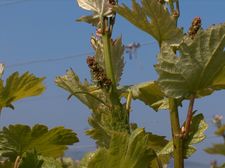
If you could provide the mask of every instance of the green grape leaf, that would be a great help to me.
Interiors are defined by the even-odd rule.
[[[26,125],[16,124],[18,125],[10,125],[7,127],[3,127],[2,131],[0,133],[0,152],[1,156],[7,157],[11,159],[10,160],[14,161],[15,160],[17,156],[21,156],[26,152],[36,150],[38,154],[45,156],[57,157],[62,156],[64,152],[67,148],[67,145],[71,145],[78,141],[78,139],[76,135],[73,131],[69,129],[65,129],[64,127],[56,127],[49,130],[48,131],[48,127],[43,125],[37,124],[34,126],[32,128]]]
[[[167,96],[176,98],[183,97],[187,98],[193,93],[197,94],[197,95],[203,91],[209,90],[209,95],[215,89],[221,89],[225,87],[216,88],[217,85],[224,86],[221,82],[223,82],[222,77],[224,73],[225,59],[225,54],[224,50],[225,44],[225,24],[221,24],[219,25],[213,26],[205,30],[199,31],[193,41],[186,44],[185,41],[179,45],[179,50],[180,56],[176,55],[171,47],[167,44],[163,45],[160,53],[158,56],[158,63],[155,68],[159,75],[158,81],[160,86],[164,92]]]
[[[183,35],[182,31],[176,27],[176,21],[172,17],[168,11],[168,10],[164,8],[164,6],[159,3],[158,0],[142,0],[142,6],[141,6],[134,0],[132,0],[132,9],[123,4],[123,5],[115,7],[116,12],[125,18],[134,25],[140,29],[146,32],[154,37],[159,43],[160,44],[164,41],[169,41],[174,42],[178,40],[176,39],[181,39]]]
[[[223,155],[225,156],[225,144],[214,144],[212,147],[208,148],[205,149],[206,152],[210,154],[214,154]]]
[[[167,164],[168,164],[169,161],[171,157],[169,154],[160,154],[161,150],[169,143],[168,139],[167,141],[164,136],[155,135],[151,133],[148,133],[149,137],[149,148],[150,148],[154,150],[157,156],[156,158],[152,160],[150,164],[150,168],[160,168],[160,166]],[[161,164],[163,165],[160,165]]]
[[[138,99],[142,101],[147,105],[148,105],[154,109],[156,111],[162,109],[167,109],[168,107],[168,102],[166,98],[164,98],[164,94],[161,90],[158,84],[154,81],[150,81],[150,82],[141,83],[133,86],[130,88],[132,92],[132,96],[134,99]]]
[[[124,51],[124,47],[122,43],[122,38],[120,37],[111,42],[111,50],[112,62],[113,68],[115,79],[117,83],[120,81],[122,74],[124,66],[124,59],[123,55]]]
[[[103,111],[99,109],[99,110],[94,111],[90,117],[89,117],[88,121],[89,123],[92,127],[92,129],[87,130],[86,133],[88,135],[92,138],[96,140],[96,144],[99,146],[101,146],[108,147],[110,142],[111,137],[110,132],[110,123],[112,119],[112,118],[111,114]]]
[[[36,151],[32,152],[26,152],[22,158],[21,162],[20,163],[19,168],[42,168],[42,166],[44,162],[44,160],[38,158],[38,155]]]
[[[185,143],[192,144],[190,145],[200,143],[202,141],[206,138],[206,135],[204,133],[207,129],[208,128],[208,124],[204,121],[204,117],[203,114],[199,114],[195,116],[193,116],[190,128],[190,131],[186,139]]]
[[[165,139],[165,136],[161,136],[154,134],[147,132],[149,133],[145,133],[148,135],[149,142],[148,143],[148,147],[152,149],[157,153],[161,151],[164,147],[165,146],[166,146],[168,142],[169,141]]]
[[[149,135],[145,133],[144,129],[137,128],[133,133],[132,131],[131,135],[130,135],[126,133],[116,132],[113,133],[112,139],[110,143],[110,147],[108,149],[104,148],[100,148],[94,155],[88,165],[88,168],[106,168],[104,167],[111,168],[147,168],[149,165],[150,161],[154,159],[156,157],[154,151],[148,147],[149,137]]]
[[[72,95],[76,96],[80,101],[91,109],[95,109],[102,103],[104,104],[105,103],[100,101],[102,100],[97,99],[97,97],[96,97],[90,93],[92,89],[91,88],[91,87],[86,80],[84,83],[81,83],[79,79],[79,78],[75,72],[71,69],[69,69],[68,71],[67,69],[66,75],[56,77],[55,81],[56,85],[64,89],[70,93]]]
[[[5,87],[2,80],[0,80],[0,109],[2,109],[4,107],[9,107],[13,108],[13,107],[12,103],[16,101],[27,97],[40,95],[45,89],[43,82],[44,78],[38,78],[28,72],[27,72],[20,76],[18,72],[16,72],[11,75],[10,75],[6,81]]]
[[[93,110],[93,112],[91,116],[89,117],[88,121],[91,126],[92,126],[92,129],[86,131],[86,134],[90,136],[94,139],[96,140],[96,144],[101,147],[105,147],[107,148],[109,147],[112,136],[112,132],[116,131],[123,132],[128,132],[129,130],[128,114],[127,113],[124,106],[123,107],[122,112],[120,106],[114,106],[114,109],[109,108],[100,106],[98,109]]]
[[[166,164],[167,166],[171,158],[171,155],[159,155],[158,157],[151,161],[149,168],[158,168],[167,167]]]

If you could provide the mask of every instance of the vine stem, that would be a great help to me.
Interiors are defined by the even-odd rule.
[[[19,156],[17,156],[15,162],[14,163],[14,167],[12,168],[19,168],[20,163],[21,161],[21,157]]]
[[[170,113],[171,127],[173,140],[174,158],[174,168],[184,168],[184,158],[183,141],[183,137],[181,133],[180,125],[179,120],[178,107],[177,100],[173,98],[169,98],[169,107]]]
[[[111,53],[111,49],[110,45],[111,47],[110,40],[111,40],[109,35],[110,34],[106,33],[102,35],[103,46],[104,58],[106,70],[106,74],[108,78],[112,81],[113,86],[117,85],[116,84],[114,73],[112,62]]]
[[[103,18],[102,21],[103,35],[102,33],[103,50],[103,51],[105,66],[106,69],[105,69],[107,77],[111,80],[112,84],[112,87],[110,92],[111,98],[112,103],[116,105],[121,105],[120,102],[119,98],[117,94],[117,90],[116,85],[117,85],[114,72],[112,60],[111,49],[111,36],[112,32],[108,29],[109,27],[108,23],[108,19],[107,18]]]
[[[191,123],[193,114],[193,109],[195,98],[195,94],[191,95],[191,96],[188,109],[186,120],[184,130],[185,131],[184,134],[185,137],[189,134],[190,128]]]

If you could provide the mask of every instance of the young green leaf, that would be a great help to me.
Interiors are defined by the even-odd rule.
[[[109,147],[112,136],[112,132],[116,131],[128,133],[129,131],[129,127],[128,116],[124,107],[122,112],[120,107],[115,106],[114,109],[106,108],[100,106],[98,109],[93,110],[93,112],[91,116],[90,116],[88,120],[89,124],[94,128],[91,129],[86,131],[86,134],[90,136],[94,139],[96,140],[96,144],[101,147],[105,147],[107,148]]]
[[[225,24],[221,24],[219,25],[213,26],[203,31],[199,31],[194,40],[186,44],[185,41],[180,45],[179,50],[180,56],[177,56],[172,49],[168,44],[163,45],[160,53],[158,56],[158,63],[155,67],[159,75],[158,81],[160,86],[164,92],[167,96],[176,98],[183,97],[187,98],[194,93],[198,95],[201,91],[207,90],[220,89],[225,88],[225,83],[221,80],[224,73],[225,59],[225,54],[224,50],[225,44]],[[219,88],[213,88],[219,85]]]
[[[137,128],[131,135],[130,135],[126,133],[116,132],[113,133],[113,136],[111,141],[110,146],[108,149],[104,148],[100,148],[94,155],[88,165],[88,168],[106,168],[104,167],[111,168],[147,168],[149,165],[150,161],[154,159],[155,157],[155,153],[152,149],[148,147],[149,137],[149,135],[145,133],[144,129]]]
[[[79,78],[76,74],[72,69],[68,69],[70,70],[67,70],[66,75],[56,77],[55,81],[56,85],[64,89],[70,93],[72,95],[77,97],[80,101],[86,105],[91,109],[95,109],[102,103],[104,104],[104,102],[101,102],[102,101],[96,98],[98,97],[94,97],[90,92],[91,92],[91,87],[86,81],[83,83],[80,82]]]
[[[87,10],[92,11],[93,13],[93,15],[89,16],[82,16],[81,18],[77,19],[77,21],[81,21],[89,23],[95,26],[97,26],[98,23],[103,16],[111,16],[113,12],[112,11],[112,6],[109,2],[108,0],[96,0],[92,1],[88,0],[77,0],[79,6],[84,9]]]
[[[79,6],[84,9],[87,10],[88,10],[98,13],[100,15],[104,15],[108,14],[112,12],[112,9],[110,7],[110,3],[106,0],[97,0],[93,1],[87,0],[77,0]]]
[[[16,101],[27,97],[40,95],[45,89],[43,82],[44,78],[38,78],[28,72],[27,72],[20,76],[18,72],[16,72],[9,76],[9,77],[6,81],[5,87],[2,80],[0,80],[0,109],[2,109],[4,107],[9,107],[13,108],[13,107],[12,103]]]
[[[171,17],[169,12],[165,9],[163,5],[158,2],[158,0],[142,0],[142,6],[141,6],[134,0],[132,0],[132,9],[123,4],[122,6],[116,6],[115,8],[116,12],[125,18],[140,29],[148,33],[154,37],[159,43],[160,45],[163,41],[167,41],[174,42],[182,38],[183,35],[181,29],[176,28],[176,21]]]
[[[18,125],[9,125],[9,127],[3,127],[2,131],[0,133],[0,152],[1,156],[7,157],[11,159],[10,160],[14,161],[15,160],[17,156],[21,156],[26,152],[36,150],[38,154],[45,156],[57,157],[62,156],[64,152],[67,148],[67,145],[71,145],[78,141],[78,139],[76,135],[73,131],[69,129],[65,129],[64,127],[56,127],[49,130],[47,126],[37,124],[31,128],[29,127],[30,126],[17,124]]]

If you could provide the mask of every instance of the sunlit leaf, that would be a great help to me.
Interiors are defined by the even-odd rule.
[[[94,12],[92,16],[83,16],[80,18],[76,20],[79,21],[83,21],[89,23],[90,23],[95,26],[97,25],[97,24],[103,16],[111,16],[112,12],[112,6],[109,2],[108,0],[77,0],[79,6],[84,9],[87,10]]]
[[[1,156],[7,157],[14,161],[17,156],[21,156],[26,152],[36,150],[38,154],[45,156],[57,157],[62,156],[64,152],[67,148],[67,145],[71,145],[78,141],[78,139],[76,135],[73,131],[69,129],[65,129],[64,127],[56,127],[49,130],[47,126],[37,124],[31,128],[29,127],[30,126],[17,124],[18,125],[9,125],[9,127],[3,127],[2,131],[0,133],[0,152]]]
[[[44,78],[40,78],[36,77],[28,72],[27,72],[20,76],[18,72],[16,72],[9,76],[9,77],[6,81],[5,87],[2,80],[0,82],[0,109],[4,107],[9,107],[13,108],[12,103],[16,101],[27,97],[40,95],[45,89],[43,82]]]
[[[181,38],[183,35],[181,30],[176,27],[176,22],[172,17],[168,11],[164,8],[164,6],[159,3],[158,0],[142,0],[142,5],[140,5],[134,0],[132,0],[132,9],[123,4],[123,5],[115,7],[115,9],[118,13],[140,29],[148,33],[154,37],[159,43],[160,44],[164,41],[174,41]]]
[[[185,42],[180,45],[178,53],[180,53],[180,57],[176,55],[171,47],[167,44],[163,45],[160,53],[158,56],[158,63],[155,67],[159,75],[158,81],[165,94],[170,97],[187,97],[194,93],[198,95],[199,92],[209,89],[210,90],[214,89],[214,87],[219,85],[223,87],[223,78],[225,62],[225,54],[224,50],[225,44],[225,23],[220,25],[213,26],[205,30],[199,32],[191,43],[186,44]]]
[[[81,83],[79,79],[79,78],[75,72],[71,69],[69,69],[68,71],[67,69],[66,75],[56,77],[55,81],[56,85],[64,89],[70,93],[72,95],[76,96],[80,101],[86,105],[91,109],[95,109],[102,103],[94,97],[93,97],[91,93],[89,95],[90,89],[90,87],[86,80],[84,83]]]
[[[214,154],[223,155],[225,156],[225,144],[214,144],[212,147],[208,148],[205,149],[206,152],[210,154]]]
[[[97,8],[97,2],[101,2],[99,0],[95,1],[91,0],[77,0],[79,6],[84,9],[87,10],[96,11],[96,12],[101,9],[101,6],[98,6]]]
[[[106,168],[104,167],[111,168],[146,168],[149,166],[149,162],[155,157],[155,152],[151,149],[148,146],[149,139],[149,135],[145,133],[146,132],[142,129],[136,129],[131,135],[124,133],[114,132],[113,135],[110,145],[109,149],[104,148],[100,148],[89,163],[87,168]]]

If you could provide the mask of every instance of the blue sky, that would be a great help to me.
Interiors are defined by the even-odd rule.
[[[4,109],[0,122],[1,126],[17,123],[23,123],[31,125],[37,123],[41,123],[51,126],[64,125],[65,127],[74,129],[79,135],[81,141],[77,146],[93,145],[93,141],[87,138],[82,132],[89,127],[87,121],[90,111],[74,98],[69,101],[66,99],[68,94],[54,85],[54,77],[65,74],[66,69],[72,67],[79,75],[82,79],[89,78],[89,72],[86,63],[86,52],[92,52],[89,41],[91,35],[96,30],[88,24],[75,22],[75,19],[89,13],[78,7],[75,0],[0,0],[0,61],[7,65],[6,66],[4,77],[15,71],[23,72],[29,71],[38,76],[46,76],[45,84],[47,89],[43,96],[26,99],[15,103],[16,110]],[[117,17],[117,21],[114,34],[114,38],[122,34],[124,45],[132,42],[151,43],[140,48],[137,52],[137,58],[129,60],[127,55],[125,55],[126,66],[121,84],[131,84],[156,79],[157,77],[153,67],[156,62],[156,56],[158,49],[157,43],[148,35],[135,27],[120,17]],[[205,28],[212,24],[221,23],[225,21],[225,0],[184,0],[180,2],[181,14],[179,24],[186,32],[192,20],[196,15],[202,18],[203,27]],[[211,119],[214,114],[224,114],[223,104],[224,102],[224,91],[221,91],[211,96],[196,101],[196,109],[200,112],[204,113],[209,124],[208,137],[205,142],[199,145],[200,150],[190,160],[198,162],[200,158],[204,163],[208,163],[217,156],[211,156],[200,151],[205,147],[214,142],[219,142],[221,139],[213,137],[214,126],[211,123]],[[146,127],[147,130],[152,132],[170,136],[170,130],[168,114],[166,111],[156,113],[140,102],[134,100],[131,120],[139,123],[140,127]],[[29,63],[35,60],[62,58],[66,58],[59,61],[49,61],[33,64]],[[185,115],[186,110],[185,106],[180,112],[183,119]],[[74,57],[70,59],[65,59],[73,55]],[[122,2],[126,3],[131,2],[123,0]],[[76,55],[84,53],[81,57]],[[218,158],[222,161],[222,156]],[[26,63],[19,66],[20,63]],[[12,2],[19,1],[16,3]]]

